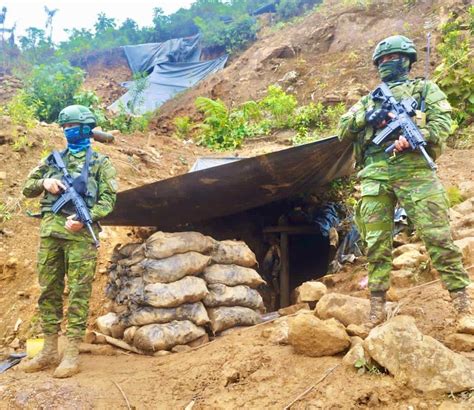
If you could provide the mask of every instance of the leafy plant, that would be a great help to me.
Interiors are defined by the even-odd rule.
[[[27,102],[35,107],[35,115],[40,120],[50,122],[56,121],[59,113],[63,108],[73,103],[75,98],[73,98],[84,79],[84,72],[80,69],[76,67],[72,67],[68,61],[35,67],[27,81],[27,86],[25,90]]]
[[[291,126],[291,117],[294,112],[297,105],[297,101],[295,97],[284,92],[280,86],[270,85],[267,91],[267,95],[261,100],[259,104],[263,109],[267,110],[272,117],[276,126],[282,128]]]
[[[447,195],[450,207],[453,207],[463,202],[465,199],[461,193],[458,187],[454,186],[448,186],[446,190]]]
[[[382,375],[383,373],[376,365],[372,364],[365,359],[364,358],[360,358],[355,361],[354,366],[358,370],[358,374],[363,374],[367,372],[371,374],[378,375]]]
[[[3,223],[4,223],[12,219],[12,214],[11,210],[5,203],[1,202],[0,203],[0,222]]]
[[[175,136],[181,139],[185,139],[189,138],[192,130],[194,126],[190,117],[188,116],[181,116],[183,117],[178,117],[174,118],[173,123],[175,127]]]
[[[29,129],[33,128],[37,121],[35,117],[36,109],[36,104],[31,104],[28,97],[24,91],[19,91],[13,98],[6,106],[5,112],[11,119],[13,124],[22,125]]]

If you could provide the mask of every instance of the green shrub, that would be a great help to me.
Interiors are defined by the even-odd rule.
[[[446,190],[447,195],[450,207],[453,207],[463,202],[465,199],[461,193],[458,187],[454,186],[449,186]]]
[[[275,126],[279,128],[290,127],[291,123],[291,117],[293,114],[297,105],[297,101],[295,97],[284,92],[280,86],[270,85],[267,90],[267,94],[260,102],[260,107],[266,110],[271,116]]]
[[[190,137],[193,126],[194,126],[190,117],[188,116],[181,116],[183,117],[178,117],[174,118],[173,123],[175,127],[175,136],[181,139],[186,139]]]
[[[30,76],[27,80],[26,94],[28,102],[35,107],[36,117],[40,120],[48,122],[53,122],[57,120],[59,112],[65,107],[74,103],[74,96],[84,80],[84,72],[80,69],[76,67],[72,67],[67,61],[48,65],[41,65],[34,68]]]
[[[5,112],[11,119],[13,124],[22,125],[29,129],[33,128],[37,121],[35,116],[36,112],[36,105],[31,103],[28,97],[24,91],[19,91],[13,98],[5,107]]]

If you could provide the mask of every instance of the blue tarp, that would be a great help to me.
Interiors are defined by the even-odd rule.
[[[201,80],[214,73],[222,69],[227,61],[228,55],[224,55],[214,60],[203,62],[177,63],[167,63],[159,64],[154,67],[153,71],[147,78],[147,84],[145,90],[138,97],[134,87],[135,81],[128,82],[121,84],[130,90],[107,108],[115,111],[120,111],[121,104],[127,112],[135,114],[142,114],[155,110],[165,102],[186,89],[193,86]]]
[[[149,72],[158,64],[169,62],[199,62],[201,54],[201,48],[199,42],[200,34],[190,37],[173,39],[160,43],[150,43],[124,46],[123,48],[128,61],[129,66],[133,73]]]

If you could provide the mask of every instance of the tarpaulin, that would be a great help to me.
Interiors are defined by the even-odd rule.
[[[244,159],[240,157],[201,157],[194,163],[189,172],[193,172],[198,171],[209,168],[226,164]]]
[[[224,216],[231,215],[276,201],[310,191],[319,186],[323,186],[336,178],[350,174],[352,170],[352,148],[350,142],[344,141],[340,142],[335,136],[330,138],[307,144],[190,173],[149,184],[118,193],[116,208],[112,214],[103,220],[104,225],[117,225],[155,226],[161,229],[172,229],[187,223],[194,223]]]
[[[108,107],[113,111],[120,111],[121,106],[128,112],[135,114],[142,114],[155,110],[165,102],[177,94],[193,86],[201,80],[223,68],[229,56],[225,55],[213,60],[204,62],[190,63],[164,63],[155,66],[152,73],[147,78],[147,82],[145,90],[137,96],[134,80],[121,84],[130,90]]]
[[[201,54],[201,49],[199,44],[200,34],[191,37],[171,39],[161,43],[148,43],[144,44],[123,46],[124,51],[130,67],[133,73],[148,72],[156,65],[167,62],[199,62]]]

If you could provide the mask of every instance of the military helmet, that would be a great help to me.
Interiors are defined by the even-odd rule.
[[[377,65],[378,60],[383,56],[389,54],[396,53],[405,54],[410,60],[410,64],[413,64],[417,59],[417,52],[413,41],[406,37],[401,35],[395,35],[386,38],[377,44],[373,54],[372,59],[374,65]]]
[[[62,110],[59,114],[58,119],[59,125],[63,125],[67,123],[80,123],[78,124],[88,125],[93,129],[96,125],[96,119],[94,115],[89,108],[81,105],[70,105]]]

